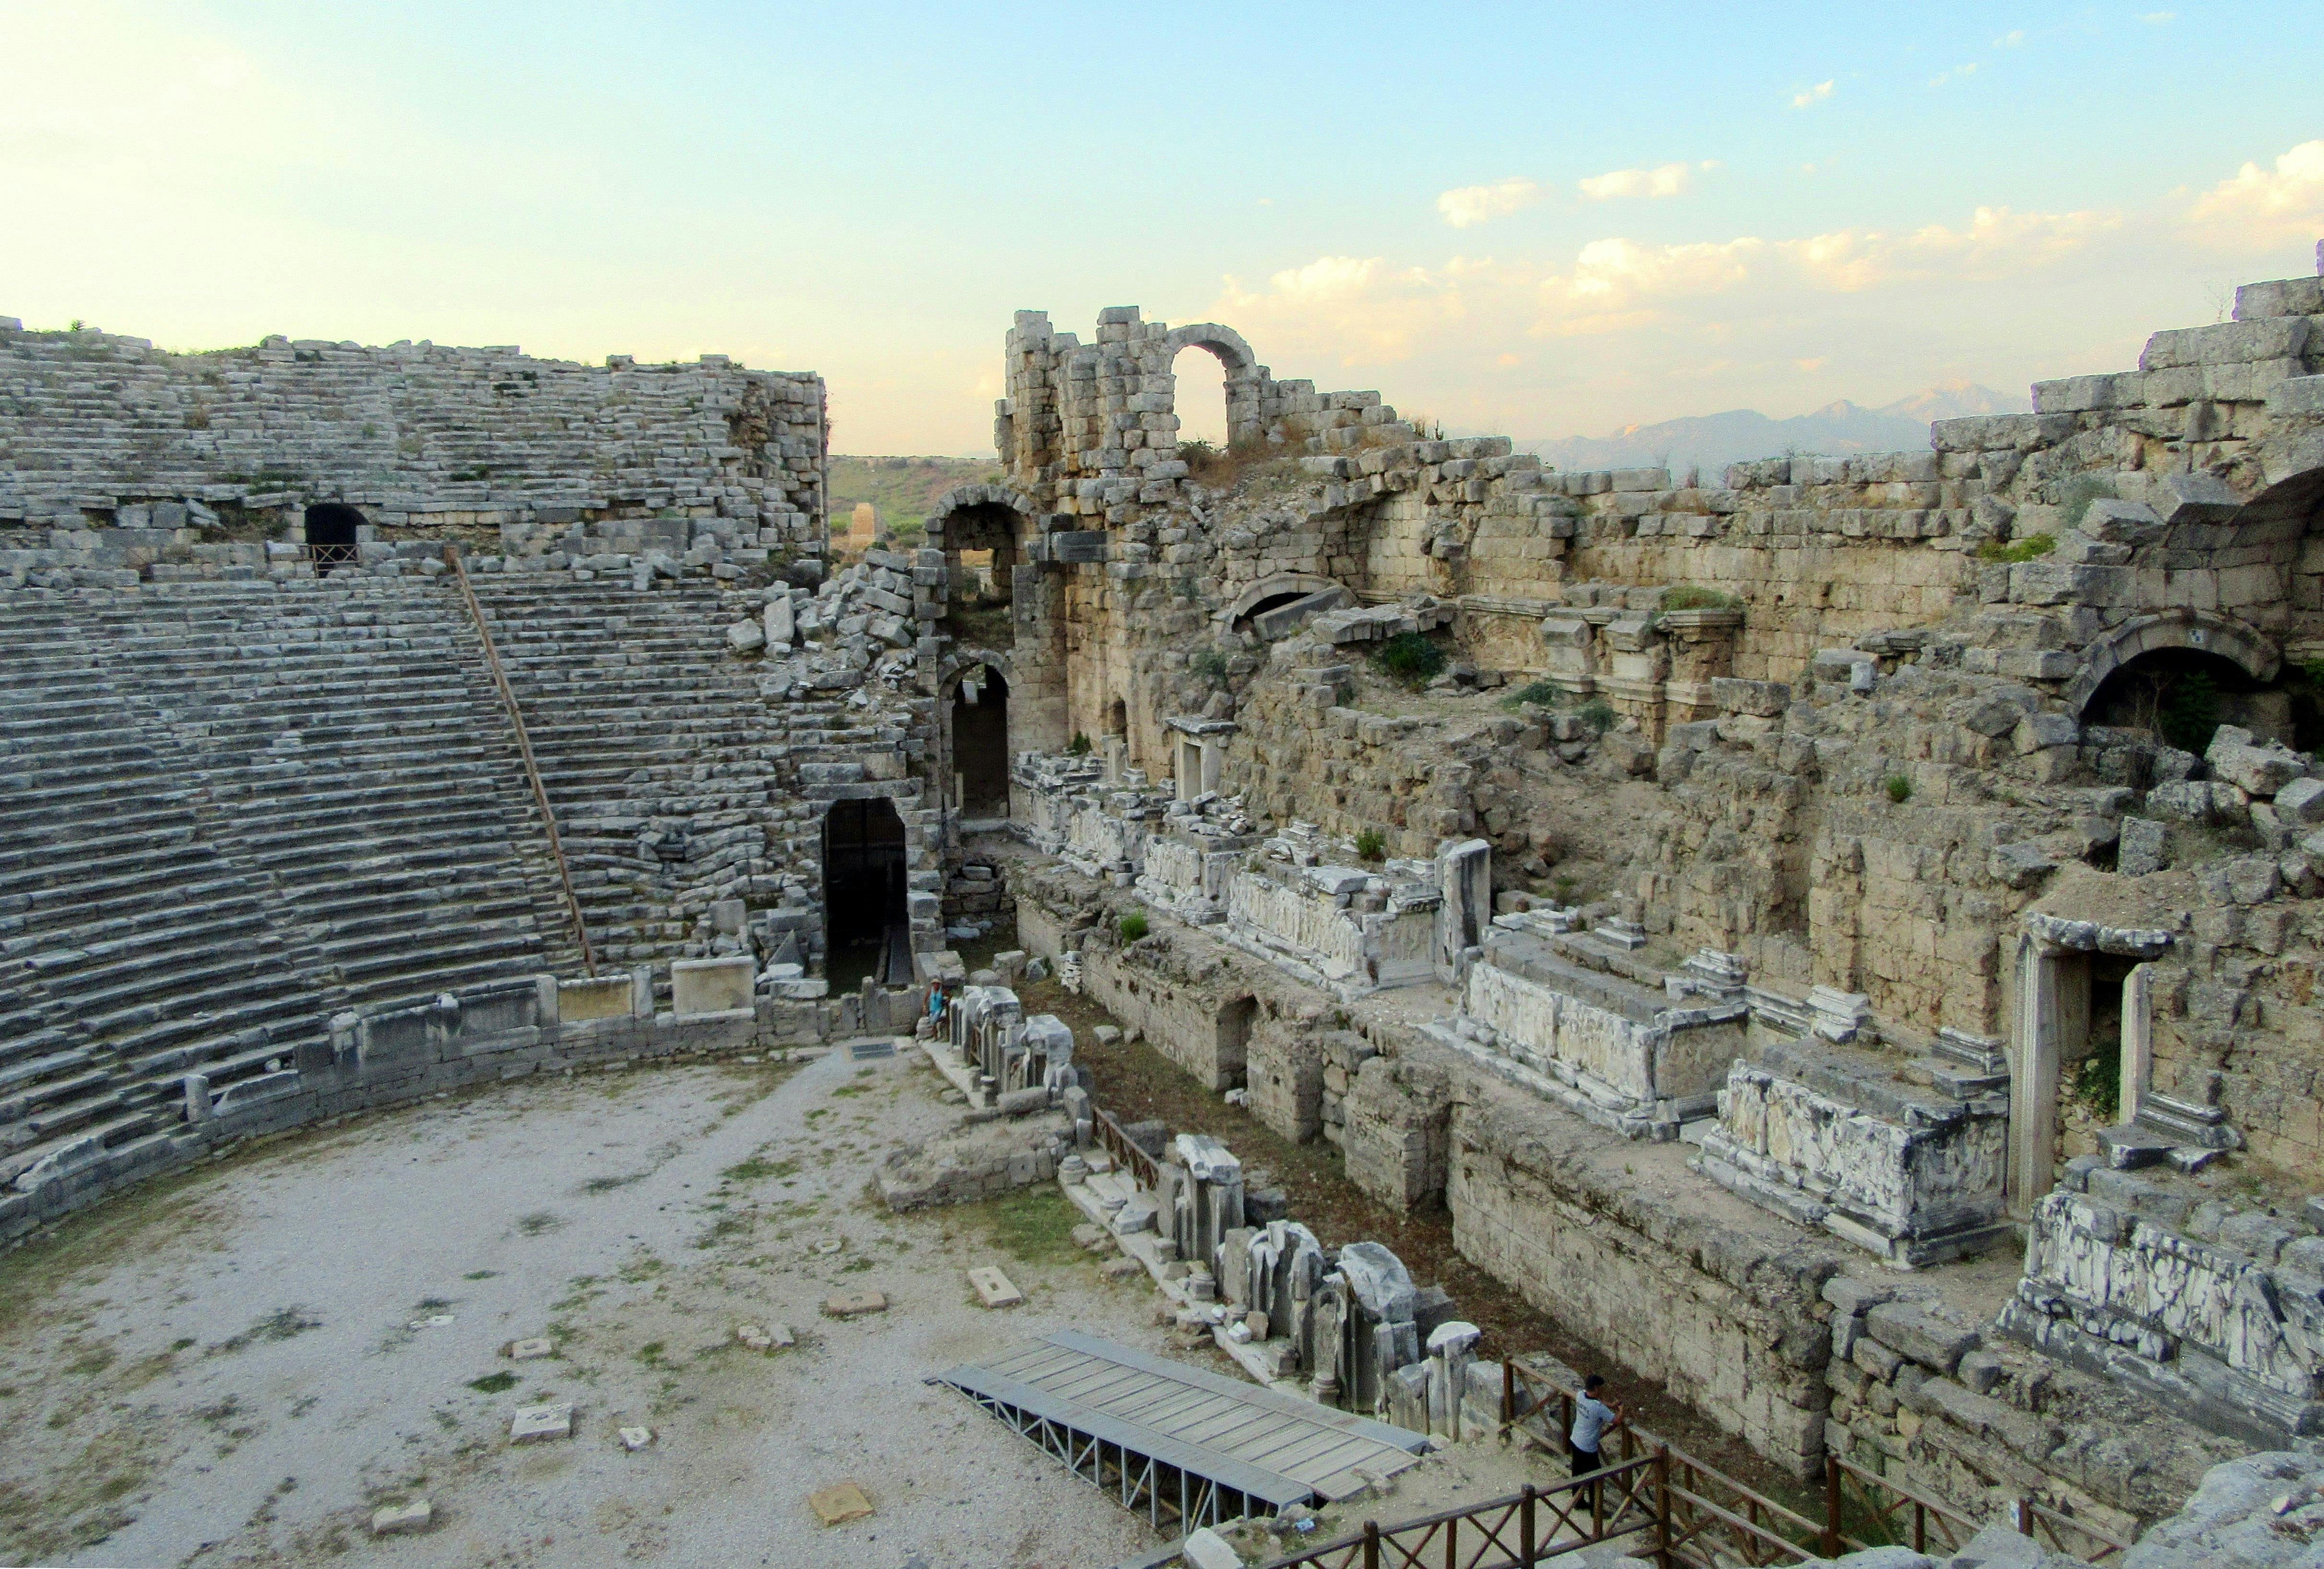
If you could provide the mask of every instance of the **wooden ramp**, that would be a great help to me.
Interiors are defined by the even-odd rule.
[[[1073,1331],[1060,1330],[982,1363],[958,1366],[927,1381],[960,1389],[996,1418],[1157,1525],[1185,1531],[1245,1514],[1272,1514],[1290,1505],[1345,1497],[1359,1485],[1358,1470],[1381,1475],[1412,1465],[1429,1443],[1424,1436]]]

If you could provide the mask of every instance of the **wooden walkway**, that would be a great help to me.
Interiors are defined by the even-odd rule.
[[[1185,1529],[1242,1513],[1271,1513],[1288,1506],[1349,1496],[1363,1484],[1359,1471],[1379,1477],[1411,1466],[1427,1447],[1427,1436],[1078,1333],[1063,1329],[980,1364],[958,1366],[929,1381],[959,1389],[1095,1485],[1121,1492],[1125,1505]]]

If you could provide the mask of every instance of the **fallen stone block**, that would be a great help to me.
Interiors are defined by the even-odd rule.
[[[844,1318],[868,1314],[885,1312],[890,1305],[883,1293],[867,1290],[836,1293],[825,1299],[821,1309],[826,1316]]]
[[[1085,1223],[1074,1227],[1072,1233],[1074,1243],[1086,1250],[1096,1252],[1107,1251],[1111,1246],[1111,1239],[1106,1228],[1093,1223]]]
[[[1122,1280],[1143,1272],[1143,1267],[1139,1261],[1127,1255],[1118,1255],[1106,1261],[1101,1267],[1101,1273],[1109,1279]]]
[[[738,1325],[734,1333],[735,1341],[748,1350],[763,1353],[772,1349],[774,1343],[772,1338],[763,1327],[753,1324]]]
[[[995,1308],[1020,1305],[1024,1300],[1023,1295],[997,1266],[980,1266],[968,1271],[968,1277],[985,1308]]]
[[[555,1343],[548,1337],[532,1337],[511,1341],[503,1346],[503,1354],[514,1360],[535,1360],[555,1355]]]
[[[516,1445],[571,1438],[574,1431],[574,1406],[567,1401],[520,1408],[514,1415],[511,1428],[511,1441]]]
[[[1980,1346],[1979,1335],[1973,1330],[1957,1327],[1909,1303],[1888,1302],[1869,1308],[1865,1316],[1867,1331],[1880,1343],[1934,1372],[1951,1374],[1965,1353]]]
[[[624,1450],[633,1453],[642,1450],[654,1443],[656,1435],[651,1428],[641,1427],[623,1427],[617,1431]]]
[[[1209,1527],[1199,1528],[1186,1537],[1180,1545],[1180,1553],[1188,1569],[1240,1569],[1245,1562],[1236,1549]]]
[[[432,1504],[423,1499],[406,1504],[383,1507],[374,1511],[370,1522],[370,1533],[376,1537],[421,1533],[432,1525]]]
[[[871,1517],[874,1512],[872,1505],[857,1482],[846,1481],[812,1493],[808,1497],[809,1507],[822,1524],[828,1527]]]

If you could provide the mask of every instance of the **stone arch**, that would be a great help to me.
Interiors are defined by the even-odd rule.
[[[1011,488],[995,484],[974,484],[954,488],[937,498],[925,522],[929,546],[941,549],[947,546],[947,524],[954,515],[975,509],[1005,509],[1017,514],[1020,531],[1029,526],[1038,512],[1031,500]]]
[[[867,974],[882,986],[910,984],[914,977],[908,885],[911,860],[909,837],[898,801],[885,794],[840,798],[826,804],[819,825],[824,883],[824,943],[826,971],[835,991],[851,990]]]
[[[2082,668],[2064,692],[2065,702],[2079,720],[2108,676],[2140,655],[2162,649],[2187,649],[2227,659],[2259,684],[2273,680],[2282,668],[2282,653],[2268,638],[2241,621],[2212,612],[2182,609],[2135,618],[2089,647]]]
[[[1224,368],[1227,410],[1227,438],[1231,446],[1263,437],[1265,427],[1263,407],[1267,368],[1258,363],[1250,344],[1235,330],[1216,323],[1194,323],[1171,329],[1162,340],[1164,363],[1170,363],[1185,348],[1198,347],[1213,355]]]
[[[1241,619],[1268,600],[1322,592],[1343,586],[1333,578],[1314,573],[1295,572],[1273,574],[1251,584],[1226,607],[1215,614],[1218,620],[1228,622]]]

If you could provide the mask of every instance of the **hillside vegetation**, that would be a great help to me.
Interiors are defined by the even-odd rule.
[[[881,521],[898,536],[918,536],[936,499],[959,485],[1001,482],[1004,472],[993,460],[914,456],[834,456],[829,459],[827,473],[830,524],[835,533],[845,533],[855,505],[867,500],[877,509]]]

